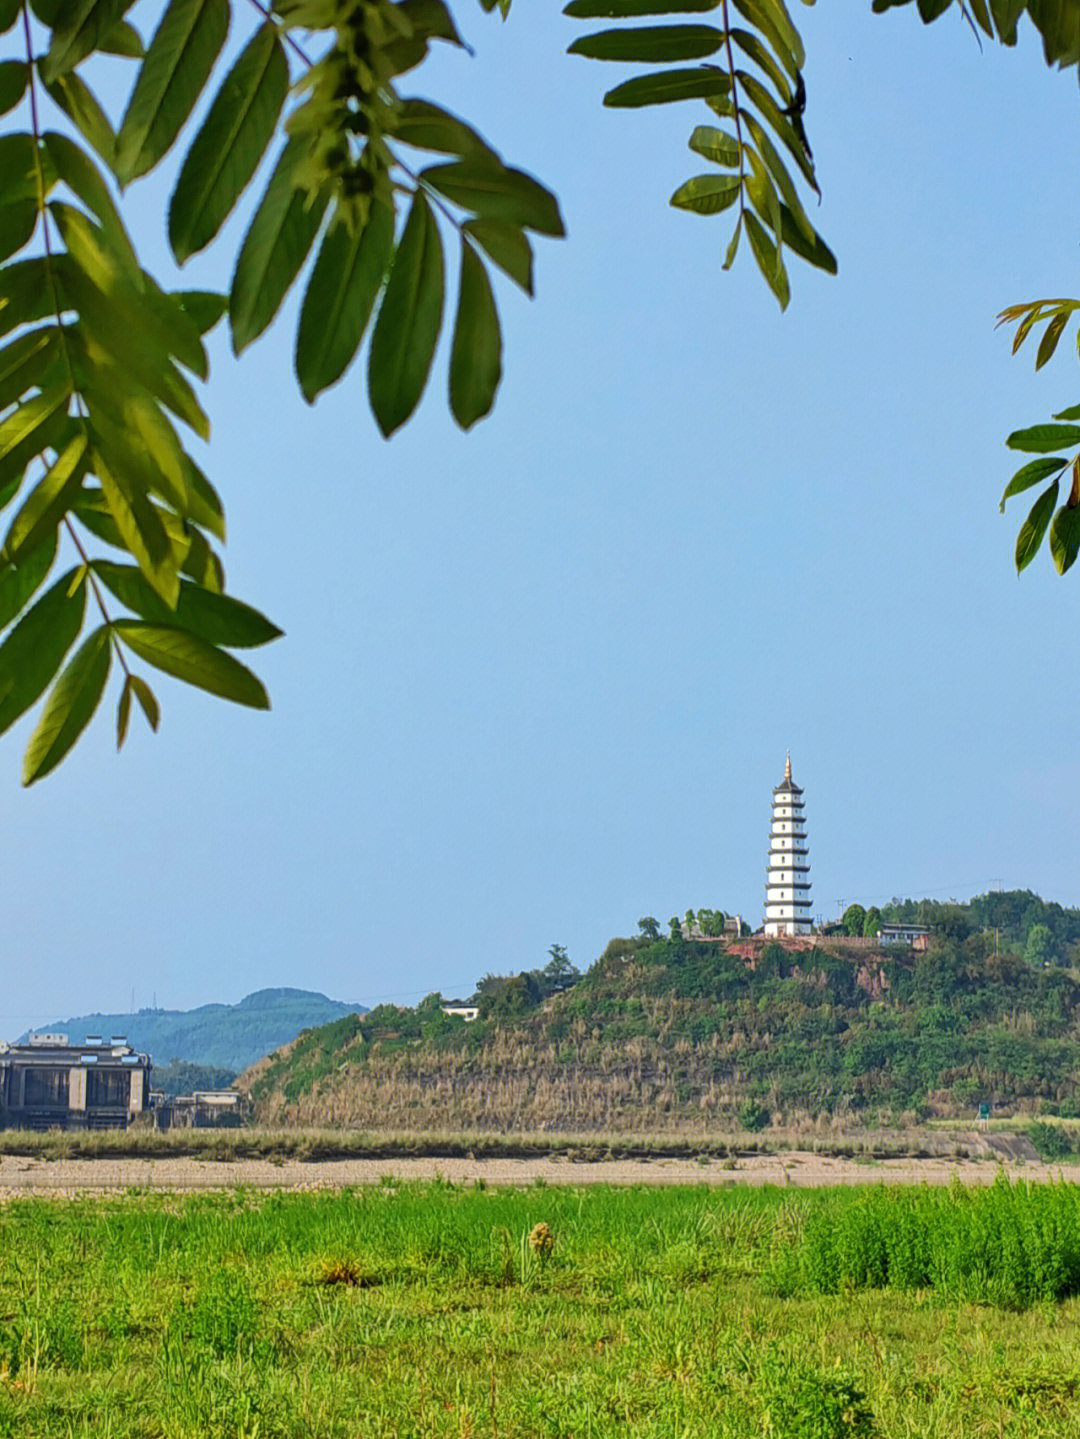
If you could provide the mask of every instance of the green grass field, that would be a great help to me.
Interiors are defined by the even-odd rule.
[[[0,1438],[191,1439],[365,1439],[369,1436],[516,1436],[816,1439],[1080,1435],[1080,1187],[997,1184],[986,1190],[753,1191],[740,1189],[489,1189],[390,1185],[336,1194],[161,1196],[134,1193],[112,1200],[12,1202],[0,1211]]]

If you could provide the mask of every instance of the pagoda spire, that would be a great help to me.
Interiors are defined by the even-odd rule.
[[[790,751],[786,755],[784,779],[772,792],[772,814],[766,888],[765,933],[769,937],[807,935],[811,932],[811,886],[802,789],[793,782]]]

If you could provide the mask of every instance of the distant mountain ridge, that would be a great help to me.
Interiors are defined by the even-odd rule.
[[[43,1026],[50,1032],[67,1035],[71,1043],[83,1043],[88,1036],[124,1035],[132,1047],[149,1054],[154,1064],[165,1067],[176,1060],[238,1072],[296,1038],[302,1031],[366,1011],[363,1006],[336,1001],[320,993],[292,988],[269,988],[252,993],[234,1005],[216,1003],[204,1005],[190,1011],[143,1009],[135,1013],[92,1013]]]

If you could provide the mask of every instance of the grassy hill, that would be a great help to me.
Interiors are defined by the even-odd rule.
[[[747,946],[640,937],[614,941],[574,987],[529,1008],[521,975],[481,994],[482,1018],[470,1024],[442,1014],[435,996],[413,1011],[386,1006],[310,1032],[245,1075],[263,1122],[427,1129],[562,1129],[637,1132],[724,1126],[758,1127],[775,1117],[790,1124],[851,1113],[886,1123],[933,1115],[970,1117],[979,1103],[1080,1115],[1080,973],[1058,965],[1028,963],[1022,953],[1001,948],[1002,936],[950,913],[926,955],[834,938],[803,952],[761,942]]]
[[[165,1067],[178,1062],[237,1073],[314,1025],[319,1026],[353,1013],[358,1007],[329,999],[322,994],[293,988],[276,988],[257,991],[234,1005],[208,1004],[190,1011],[143,1009],[133,1014],[90,1014],[47,1025],[49,1031],[67,1035],[72,1043],[82,1043],[88,1035],[109,1036],[123,1034],[137,1050],[149,1053],[155,1065]]]

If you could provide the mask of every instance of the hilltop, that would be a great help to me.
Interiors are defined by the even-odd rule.
[[[144,1008],[135,1013],[94,1013],[56,1022],[43,1028],[68,1036],[71,1043],[83,1043],[88,1035],[110,1036],[123,1034],[134,1048],[148,1053],[157,1068],[170,1067],[176,1063],[219,1071],[214,1082],[221,1083],[224,1070],[231,1077],[294,1038],[303,1031],[360,1011],[361,1007],[332,1000],[320,993],[292,988],[267,988],[251,994],[235,1004],[208,1004],[189,1011]]]
[[[810,1121],[849,1114],[891,1123],[934,1116],[970,1116],[978,1103],[1080,1115],[1080,972],[1027,952],[1070,958],[1080,930],[1080,914],[1018,892],[993,896],[996,926],[982,924],[979,903],[921,908],[934,933],[926,954],[881,945],[872,937],[823,937],[807,948],[773,942],[641,935],[614,941],[571,989],[544,994],[543,971],[483,980],[475,997],[481,1016],[473,1023],[443,1013],[437,994],[413,1010],[386,1006],[312,1031],[246,1074],[262,1122],[421,1129],[553,1129],[639,1131]]]

